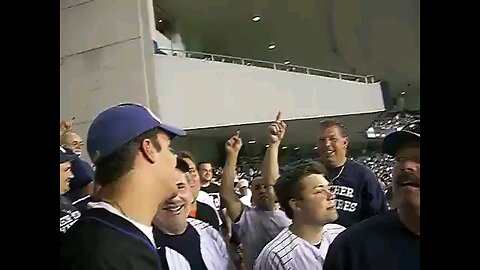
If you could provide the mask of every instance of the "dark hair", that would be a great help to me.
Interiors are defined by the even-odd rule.
[[[128,172],[133,169],[134,161],[137,154],[140,149],[142,142],[146,139],[150,139],[155,148],[160,151],[161,147],[156,138],[158,133],[163,132],[160,128],[156,127],[143,133],[126,143],[110,155],[102,159],[96,164],[95,175],[95,181],[99,183],[103,187],[104,187],[114,182]]]
[[[183,159],[179,157],[178,156],[176,162],[177,160],[176,169],[177,169],[183,172],[184,173],[190,172],[189,171],[189,166],[187,162]]]
[[[329,119],[321,121],[319,126],[325,128],[329,128],[335,126],[339,128],[341,136],[344,137],[348,137],[348,131],[346,127],[340,122],[336,120],[332,119]]]
[[[205,164],[211,164],[212,166],[212,163],[208,161],[201,161],[201,163],[200,161],[197,165],[199,169],[200,165]]]
[[[190,152],[186,151],[180,151],[179,153],[178,151],[178,156],[183,159],[190,159],[194,164],[195,162],[195,160],[193,156]]]
[[[288,218],[293,219],[293,211],[288,202],[292,199],[300,199],[302,187],[301,186],[301,180],[308,176],[312,174],[321,174],[326,175],[326,170],[325,166],[321,163],[316,161],[310,160],[303,161],[305,162],[295,164],[294,166],[287,167],[279,178],[277,182],[274,186],[275,192],[281,207],[285,212]]]

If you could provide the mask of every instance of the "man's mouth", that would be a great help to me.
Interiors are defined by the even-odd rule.
[[[327,150],[324,152],[327,157],[331,157],[335,152],[334,150]]]
[[[399,185],[402,187],[411,187],[420,188],[420,184],[413,181],[407,181],[403,182]]]
[[[168,205],[162,208],[162,210],[164,210],[170,212],[174,215],[179,215],[181,211],[185,206],[185,204],[180,204],[182,205]]]

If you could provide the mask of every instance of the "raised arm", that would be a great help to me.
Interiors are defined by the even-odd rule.
[[[274,185],[279,176],[279,169],[278,154],[280,145],[285,133],[287,126],[285,122],[281,120],[281,112],[279,111],[274,122],[269,126],[267,138],[269,146],[265,153],[262,171],[262,176],[266,180],[268,184]]]
[[[241,215],[243,208],[243,204],[242,204],[234,190],[235,169],[239,152],[242,146],[242,141],[239,135],[239,132],[238,132],[228,140],[225,145],[226,155],[226,159],[225,164],[223,168],[223,172],[222,177],[220,188],[220,195],[224,201],[226,205],[227,213],[231,220],[236,220]]]

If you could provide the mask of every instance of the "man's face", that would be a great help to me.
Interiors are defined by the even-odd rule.
[[[307,223],[322,226],[327,223],[335,221],[338,217],[338,215],[335,206],[335,195],[330,191],[329,182],[320,174],[312,174],[303,178],[300,183],[301,187],[300,198],[295,200],[296,209],[294,207],[295,216]]]
[[[198,171],[197,170],[196,165],[192,160],[188,158],[184,158],[183,160],[187,163],[189,167],[189,171],[187,174],[187,178],[190,189],[194,198],[196,199],[201,188],[200,180]]]
[[[180,170],[176,170],[174,175],[175,179],[176,186],[178,190],[176,196],[171,197],[164,202],[160,205],[158,210],[154,221],[155,225],[162,228],[168,232],[174,233],[184,231],[187,225],[187,219],[193,199],[192,194],[189,187],[185,173],[181,172]]]
[[[155,169],[155,173],[154,174],[158,176],[157,194],[159,194],[159,198],[163,201],[173,195],[177,192],[177,180],[175,177],[176,157],[170,149],[170,145],[171,141],[170,137],[164,132],[160,132],[157,136],[157,142],[161,145],[161,150],[156,152],[156,161],[154,165]]]
[[[71,169],[71,163],[67,161],[68,162],[61,163],[60,166],[60,195],[61,195],[69,191],[70,187],[69,186],[70,181],[73,176]]]
[[[199,166],[199,173],[201,182],[209,182],[211,181],[213,176],[213,172],[212,167],[210,163],[204,163],[200,165]]]
[[[333,126],[326,128],[320,127],[317,144],[319,156],[324,163],[331,165],[336,164],[342,160],[346,155],[346,151],[348,143],[348,139],[346,137],[342,137],[341,131],[338,126]]]
[[[63,140],[64,146],[70,149],[76,154],[80,156],[82,151],[83,145],[84,147],[84,143],[83,141],[79,135],[73,132],[69,132],[63,135],[65,140]]]
[[[277,199],[272,185],[269,185],[262,177],[254,178],[251,184],[252,198],[252,202],[257,206],[264,210],[271,211],[274,207],[275,203]]]
[[[411,141],[400,148],[395,155],[395,163],[393,171],[393,197],[398,207],[405,207],[420,212],[420,141]]]

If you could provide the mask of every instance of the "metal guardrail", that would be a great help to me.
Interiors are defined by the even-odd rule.
[[[326,77],[335,78],[343,80],[354,81],[364,83],[375,83],[374,75],[358,75],[338,72],[326,70],[318,69],[295,65],[282,63],[276,63],[267,61],[244,58],[200,52],[180,50],[169,48],[158,48],[157,52],[160,51],[167,51],[171,52],[171,55],[197,59],[208,61],[224,62],[227,63],[266,68],[277,70]]]

